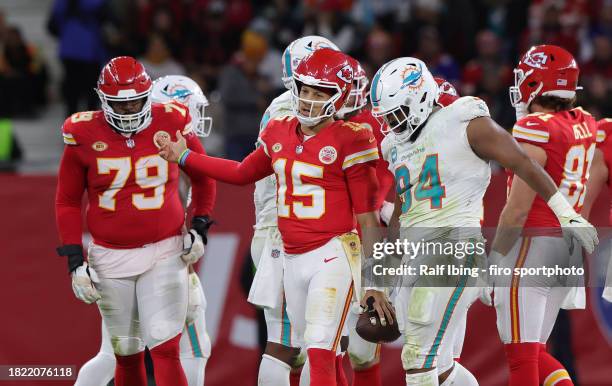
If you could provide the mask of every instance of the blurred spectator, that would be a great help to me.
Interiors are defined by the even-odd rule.
[[[302,31],[302,36],[315,35],[326,37],[336,44],[342,52],[351,53],[358,43],[355,39],[355,31],[354,26],[350,23],[343,12],[347,9],[341,0],[326,0],[321,2],[309,1],[305,1],[304,14],[304,27]]]
[[[4,43],[2,42],[6,39],[5,38],[7,27],[6,20],[4,11],[1,8],[0,10],[0,45]]]
[[[22,150],[13,131],[12,120],[5,118],[0,118],[0,172],[14,172],[16,169],[16,165],[18,161],[22,160],[23,156]]]
[[[153,34],[161,35],[166,40],[168,47],[172,50],[174,55],[178,55],[182,54],[182,38],[183,31],[182,27],[185,23],[184,7],[182,2],[169,0],[153,0],[147,1],[139,0],[137,9],[139,46],[139,51],[146,50],[151,36]]]
[[[2,45],[0,51],[0,87],[3,91],[0,95],[0,116],[29,116],[34,112],[34,108],[46,102],[47,71],[35,48],[26,44],[19,29],[15,27],[4,28]]]
[[[606,35],[596,35],[593,39],[594,54],[591,59],[580,67],[582,77],[589,77],[598,74],[602,75],[607,80],[608,84],[612,81],[612,43]]]
[[[501,77],[500,81],[505,84],[510,84],[513,80],[511,67],[504,61],[500,54],[501,42],[497,36],[491,30],[483,30],[476,35],[476,43],[477,57],[467,63],[464,68],[462,75],[462,94],[467,95],[473,95],[476,89],[480,86],[486,72],[491,72]]]
[[[600,74],[595,74],[582,79],[581,82],[584,88],[581,92],[578,93],[579,101],[579,105],[582,105],[585,109],[598,118],[612,117],[612,88],[610,84],[610,79],[606,79],[604,75]]]
[[[231,55],[239,46],[239,36],[235,35],[237,31],[231,31],[226,20],[226,4],[219,0],[212,0],[208,2],[195,1],[191,7],[191,13],[193,26],[188,36],[186,36],[187,45],[184,57],[192,70],[198,72],[204,81],[203,89],[205,93],[216,88],[218,79],[221,69],[230,59]]]
[[[578,43],[579,31],[582,20],[579,10],[570,7],[564,8],[563,5],[567,5],[575,2],[562,2],[547,0],[532,3],[529,12],[529,27],[525,32],[521,46],[521,52],[525,52],[530,46],[541,44],[552,44],[561,46],[576,56],[578,55]]]
[[[418,46],[417,51],[414,56],[424,61],[433,75],[441,77],[447,80],[453,84],[457,84],[460,78],[460,71],[458,65],[451,56],[443,51],[442,43],[438,32],[434,26],[425,26],[418,32]]]
[[[366,59],[362,65],[366,71],[370,80],[375,73],[375,72],[387,62],[396,57],[397,52],[396,51],[392,36],[388,32],[377,26],[375,26],[369,34],[366,40],[366,50],[365,48]]]
[[[92,110],[96,109],[98,102],[98,98],[92,90],[95,88],[101,65],[107,58],[102,32],[102,26],[106,18],[105,0],[55,0],[49,24],[49,30],[59,38],[59,56],[62,62],[64,69],[63,95],[66,105],[67,114],[71,114],[79,110],[79,101],[84,97],[87,102],[87,109]]]
[[[225,117],[226,156],[231,159],[241,160],[253,150],[258,134],[258,123],[267,104],[266,96],[270,91],[270,85],[262,78],[258,76],[258,66],[268,50],[267,43],[264,37],[248,29],[242,36],[240,50],[236,52],[230,64],[224,67],[221,73],[219,81],[219,89]]]
[[[160,77],[168,75],[184,75],[185,71],[184,67],[173,59],[165,39],[162,35],[156,34],[152,34],[149,39],[147,50],[144,55],[140,60],[145,67],[150,77],[154,80]]]

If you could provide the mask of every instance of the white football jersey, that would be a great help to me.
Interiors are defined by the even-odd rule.
[[[254,200],[256,216],[256,220],[255,229],[259,229],[271,226],[277,226],[276,191],[276,179],[274,174],[255,182]],[[260,123],[260,134],[265,128],[270,120],[278,117],[292,114],[291,101],[291,92],[288,90],[273,100],[265,112]]]
[[[479,229],[482,215],[483,197],[490,180],[490,167],[488,163],[477,156],[469,145],[466,128],[473,118],[489,116],[489,112],[485,102],[476,97],[461,97],[451,104],[432,113],[414,142],[397,143],[392,132],[386,136],[381,145],[384,159],[389,162],[389,169],[395,177],[396,192],[402,200],[402,213],[400,217],[401,227],[439,227]]]

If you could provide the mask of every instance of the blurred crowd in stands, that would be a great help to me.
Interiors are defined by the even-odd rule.
[[[534,44],[549,43],[563,46],[574,54],[580,65],[583,91],[579,93],[579,103],[599,118],[612,115],[612,0],[251,0],[55,0],[48,18],[46,29],[59,40],[58,56],[64,70],[64,77],[56,94],[62,96],[67,114],[79,110],[96,108],[98,101],[93,91],[100,67],[112,56],[131,55],[141,59],[153,78],[170,74],[186,74],[197,81],[211,101],[212,112],[216,115],[214,130],[224,138],[228,151],[236,158],[251,151],[257,134],[260,117],[271,99],[283,91],[281,79],[281,54],[289,43],[300,36],[316,34],[328,37],[344,51],[359,59],[370,77],[384,63],[398,56],[415,56],[424,60],[432,72],[451,81],[462,94],[478,96],[486,100],[495,119],[506,128],[511,128],[515,114],[509,102],[507,89],[513,82],[512,70],[522,52]],[[48,102],[48,75],[40,49],[25,42],[18,27],[6,25],[0,12],[0,116],[29,116]]]

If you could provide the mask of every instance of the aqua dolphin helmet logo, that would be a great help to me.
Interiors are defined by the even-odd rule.
[[[184,103],[193,93],[192,91],[177,84],[175,87],[171,87],[168,85],[161,90],[162,94],[172,99],[177,100]]]
[[[401,89],[403,89],[407,87],[411,89],[418,89],[423,84],[424,80],[422,76],[423,70],[421,65],[419,62],[418,66],[413,64],[408,65],[403,71],[401,75],[403,77]]]

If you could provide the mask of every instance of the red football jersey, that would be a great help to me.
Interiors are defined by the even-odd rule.
[[[74,114],[65,121],[62,128],[65,147],[60,167],[56,201],[56,218],[62,244],[81,244],[82,233],[81,214],[81,203],[83,192],[87,191],[88,203],[86,212],[87,224],[95,243],[110,248],[134,248],[159,241],[171,236],[180,234],[185,218],[185,212],[178,193],[179,169],[176,164],[170,164],[159,156],[154,139],[160,136],[168,136],[174,140],[176,131],[181,130],[184,134],[190,149],[203,154],[204,149],[190,127],[190,119],[187,107],[176,102],[152,105],[152,120],[148,127],[128,138],[113,130],[106,121],[102,111],[82,112]],[[192,181],[194,215],[210,215],[215,197],[215,182],[207,177]]]
[[[376,202],[377,208],[379,210],[394,184],[394,177],[388,169],[388,163],[383,159],[381,151],[381,145],[384,135],[381,131],[382,127],[380,122],[372,115],[370,109],[362,109],[359,113],[349,118],[348,121],[360,124],[371,131],[376,139],[380,159],[377,166],[376,173],[379,187]]]
[[[298,127],[299,121],[295,117],[288,116],[270,121],[260,137],[260,142],[265,152],[271,159],[271,163],[277,177],[277,201],[278,223],[283,240],[286,252],[292,254],[303,253],[320,247],[336,236],[354,230],[356,225],[354,214],[364,213],[376,210],[375,179],[374,173],[368,173],[368,168],[375,168],[379,157],[376,141],[371,131],[357,123],[337,121],[325,127],[316,135],[305,139]],[[370,175],[375,180],[369,181]]]
[[[597,148],[601,150],[603,154],[605,163],[608,170],[609,174],[612,173],[612,118],[606,118],[597,122],[598,127],[597,136]],[[612,190],[612,178],[608,178],[608,188]]]
[[[571,110],[552,113],[539,113],[531,114],[519,120],[513,128],[512,135],[517,141],[531,144],[540,147],[546,151],[547,159],[544,170],[549,174],[564,196],[579,214],[582,207],[585,195],[585,185],[588,178],[588,172],[596,148],[597,126],[595,119],[587,112],[579,107]],[[545,201],[541,197],[536,196],[525,224],[524,228],[555,228],[560,226],[556,217]],[[511,185],[512,174],[510,175],[509,186]]]

